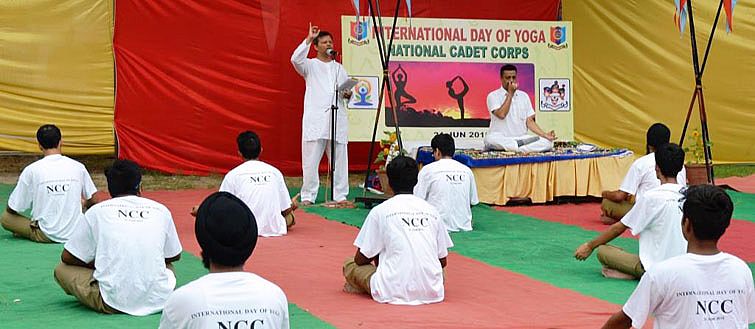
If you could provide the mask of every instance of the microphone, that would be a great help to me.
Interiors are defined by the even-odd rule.
[[[326,50],[326,54],[329,56],[334,57],[338,55],[338,52],[335,50],[331,48],[329,48]]]

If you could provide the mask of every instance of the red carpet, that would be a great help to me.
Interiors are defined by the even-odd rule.
[[[746,177],[737,177],[735,176],[726,178],[716,179],[715,181],[716,185],[728,185],[740,192],[749,193],[755,193],[755,175],[751,175]]]
[[[318,217],[299,210],[297,214],[297,224],[287,237],[261,239],[246,269],[259,274],[281,286],[291,302],[338,328],[528,328],[598,328],[619,306],[569,290],[559,288],[452,253],[449,257],[446,290],[446,302],[416,307],[384,305],[373,302],[368,296],[347,294],[341,291],[344,282],[341,271],[342,262],[356,251],[352,244],[357,232],[356,228]],[[214,190],[194,190],[190,191],[150,192],[145,195],[163,203],[171,209],[185,250],[198,255],[199,251],[193,232],[193,221],[188,210]]]
[[[604,231],[609,227],[600,222],[599,217],[601,212],[599,203],[585,203],[581,204],[546,205],[536,206],[496,207],[496,209],[512,213],[554,222],[582,227],[587,230],[600,231]],[[720,243],[720,247],[725,251],[735,255],[741,258],[747,262],[755,262],[755,244],[751,243],[751,239],[755,234],[755,223],[733,219],[731,224]],[[625,232],[623,236],[628,237],[632,237],[631,233]]]

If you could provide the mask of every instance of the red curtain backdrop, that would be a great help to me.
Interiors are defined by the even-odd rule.
[[[336,45],[340,45],[340,15],[354,15],[354,10],[349,0],[322,1],[318,0],[285,1],[281,0],[242,1],[221,0],[207,1],[177,1],[117,0],[114,43],[116,62],[116,90],[115,123],[119,157],[135,160],[144,167],[172,173],[193,174],[224,173],[241,161],[236,151],[235,137],[243,130],[253,130],[260,135],[263,147],[261,158],[279,168],[287,175],[301,175],[301,122],[303,107],[304,81],[294,70],[290,62],[290,54],[306,35],[309,21],[333,33],[336,38]],[[560,0],[519,1],[515,0],[437,1],[416,1],[412,2],[414,17],[520,20],[557,20]],[[349,162],[351,171],[366,169],[369,143],[349,143]],[[382,1],[384,16],[392,16],[395,2]],[[405,6],[402,0],[401,16],[406,16]],[[362,2],[363,15],[367,15],[366,2]]]

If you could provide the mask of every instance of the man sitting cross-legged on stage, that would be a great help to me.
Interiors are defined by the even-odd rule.
[[[687,246],[686,242],[683,238],[680,224],[682,217],[679,201],[682,197],[681,191],[684,186],[677,184],[676,177],[684,162],[684,152],[677,144],[665,144],[657,148],[655,153],[656,173],[662,184],[639,197],[635,205],[622,219],[596,238],[579,246],[575,252],[575,258],[583,260],[590,256],[594,249],[598,248],[597,256],[603,267],[603,273],[606,277],[630,279],[640,277],[655,264],[664,260],[684,253]],[[606,244],[622,234],[628,227],[633,235],[639,235],[639,256],[628,253],[619,248]]]
[[[56,242],[65,243],[73,233],[82,213],[82,197],[85,201],[84,207],[88,208],[95,202],[93,197],[97,190],[84,165],[61,154],[62,142],[59,128],[50,124],[40,126],[36,135],[40,150],[42,150],[44,157],[27,166],[22,172],[14,189],[9,198],[7,208],[0,220],[1,225],[16,236],[44,243]],[[31,209],[31,219],[21,215],[21,212]]]
[[[162,314],[159,329],[221,328],[289,328],[288,302],[284,292],[276,285],[255,274],[244,271],[243,267],[255,248],[257,240],[257,230],[255,217],[242,200],[227,192],[216,192],[206,198],[198,209],[195,225],[195,235],[201,249],[202,261],[210,273],[179,288],[169,298]]]
[[[102,313],[126,313],[132,315],[142,316],[160,312],[177,282],[169,264],[179,259],[182,250],[170,211],[162,204],[140,196],[141,173],[138,165],[128,160],[117,160],[105,172],[109,192],[113,198],[99,203],[88,210],[65,246],[61,256],[62,263],[55,268],[54,277],[66,293],[74,296],[84,305]]]
[[[417,185],[414,188],[414,195],[427,201],[437,209],[448,231],[472,231],[472,214],[469,205],[475,205],[479,203],[474,175],[470,168],[453,159],[455,148],[454,140],[449,134],[443,133],[433,137],[431,144],[435,161],[423,167],[419,174]]]
[[[556,136],[554,131],[544,132],[535,121],[535,113],[530,98],[525,92],[518,90],[517,69],[515,65],[507,64],[500,68],[500,76],[502,87],[489,93],[487,97],[487,105],[491,117],[489,130],[484,139],[485,150],[503,150],[511,152],[543,152],[551,150]],[[537,136],[527,135],[528,130],[533,131]]]
[[[245,161],[227,173],[221,183],[220,190],[234,194],[246,204],[255,216],[259,235],[266,237],[287,235],[287,229],[295,224],[293,211],[297,208],[295,201],[290,196],[282,174],[277,168],[259,160],[259,156],[262,151],[261,142],[257,134],[251,131],[244,131],[237,136],[238,151]]]
[[[683,209],[682,232],[688,243],[687,253],[671,258],[656,265],[643,276],[635,290],[621,310],[613,315],[603,327],[607,329],[622,328],[642,328],[648,316],[654,316],[654,328],[748,328],[748,324],[755,323],[755,295],[752,272],[746,263],[737,257],[718,250],[718,241],[725,232],[731,221],[733,206],[731,199],[722,189],[711,185],[695,185],[687,189]]]
[[[376,302],[404,305],[415,305],[439,302],[444,299],[444,282],[443,269],[446,265],[447,251],[453,244],[436,209],[428,203],[412,194],[412,190],[417,181],[418,170],[416,162],[409,157],[398,156],[388,164],[387,171],[390,186],[395,191],[396,195],[372,209],[365,220],[354,244],[358,248],[354,257],[347,260],[342,268],[346,281],[344,290],[348,292],[369,293]]]
[[[656,175],[656,166],[654,153],[657,147],[664,144],[669,143],[670,135],[670,131],[668,127],[661,123],[655,123],[649,127],[646,136],[646,147],[647,155],[635,160],[624,178],[619,189],[615,191],[602,191],[603,200],[601,207],[601,221],[605,224],[612,224],[620,220],[632,207],[637,197],[654,188],[660,186],[660,182]],[[677,184],[684,186],[686,185],[686,170],[682,167],[677,176]]]

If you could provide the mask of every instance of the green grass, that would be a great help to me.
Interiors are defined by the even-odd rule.
[[[724,178],[736,176],[739,177],[744,177],[749,176],[755,174],[755,164],[725,164],[721,165],[714,165],[714,173],[716,178]]]

